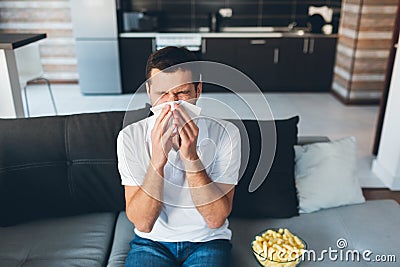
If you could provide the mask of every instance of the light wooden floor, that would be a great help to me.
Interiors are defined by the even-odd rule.
[[[363,189],[363,193],[364,197],[368,200],[381,199],[392,199],[396,201],[400,204],[400,191],[391,191],[387,189],[379,188],[365,188]]]

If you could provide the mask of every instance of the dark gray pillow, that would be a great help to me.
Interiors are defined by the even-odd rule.
[[[297,142],[297,125],[299,120],[298,116],[284,120],[266,121],[242,120],[244,127],[240,125],[240,121],[230,120],[235,123],[241,132],[242,137],[247,135],[242,131],[246,131],[250,142],[250,154],[247,166],[241,166],[242,177],[235,189],[235,194],[233,204],[232,217],[252,218],[285,218],[298,215],[298,204],[297,191],[295,185],[295,178],[294,169],[295,161],[294,146]],[[271,168],[265,180],[257,190],[251,193],[248,190],[250,182],[259,160],[261,150],[260,145],[261,132],[265,133],[265,136],[272,136],[268,133],[273,129],[272,123],[275,123],[276,133],[276,149]],[[242,139],[242,162],[243,156],[246,152],[244,148],[246,140]],[[264,149],[268,149],[267,145]]]
[[[45,117],[22,119],[0,119],[0,226],[7,226],[34,219],[49,217],[65,216],[91,212],[121,211],[125,208],[124,193],[117,167],[116,144],[116,137],[122,128],[125,112],[103,112],[63,116]],[[141,120],[149,115],[149,105],[142,109],[129,112],[129,123]]]

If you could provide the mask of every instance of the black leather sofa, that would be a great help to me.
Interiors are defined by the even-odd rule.
[[[123,266],[133,234],[134,226],[128,220],[125,214],[124,194],[117,167],[116,138],[123,125],[140,120],[150,114],[147,108],[129,112],[128,116],[123,112],[110,112],[24,119],[0,119],[0,266],[14,267],[49,266]],[[268,130],[271,122],[266,121],[261,123],[261,129],[255,121],[232,121],[238,125],[242,122],[250,140],[250,160],[248,166],[241,169],[243,176],[236,191],[233,211],[230,220],[233,233],[234,266],[258,266],[250,250],[250,242],[254,235],[267,227],[274,226],[293,228],[311,243],[322,247],[339,236],[346,227],[346,222],[328,237],[321,241],[311,234],[319,224],[322,228],[325,222],[321,218],[335,219],[338,213],[336,209],[298,216],[298,204],[294,182],[294,156],[293,145],[297,143],[297,127],[298,117],[276,122],[277,142],[276,155],[268,178],[259,190],[250,194],[247,189],[260,153],[260,131]],[[392,229],[400,220],[397,204],[389,201],[381,205],[377,202],[366,203],[355,209],[364,210],[366,216],[384,211],[394,213],[393,222],[372,222],[365,227]],[[326,141],[326,138],[305,138],[302,142]],[[344,207],[339,209],[341,213],[354,213]],[[354,221],[351,217],[348,224],[353,225]],[[254,205],[262,200],[264,205]]]

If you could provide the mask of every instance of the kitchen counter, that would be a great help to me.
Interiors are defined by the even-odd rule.
[[[22,34],[18,33],[16,34],[0,33],[0,49],[15,49],[39,40],[46,38],[46,34]]]
[[[128,32],[126,33],[120,33],[119,36],[121,38],[154,38],[158,35],[166,35],[171,34],[188,35],[199,34],[203,38],[337,38],[339,34],[332,34],[328,35],[303,32],[197,32],[199,33],[191,32],[180,33],[178,32],[174,33],[154,32]]]

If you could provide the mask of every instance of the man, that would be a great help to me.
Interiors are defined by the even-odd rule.
[[[184,107],[191,104],[176,104],[173,111],[168,103],[158,116],[154,115],[125,127],[120,133],[117,140],[118,162],[122,183],[125,187],[126,207],[127,218],[135,225],[135,238],[130,242],[131,249],[126,260],[126,266],[164,266],[231,266],[231,232],[228,228],[227,218],[231,211],[235,184],[237,184],[240,162],[240,137],[238,129],[232,124],[225,121],[202,117],[191,119]],[[202,92],[202,83],[185,64],[196,61],[196,57],[185,48],[167,47],[150,55],[146,69],[146,89],[153,107],[172,101],[182,100],[194,104]]]

